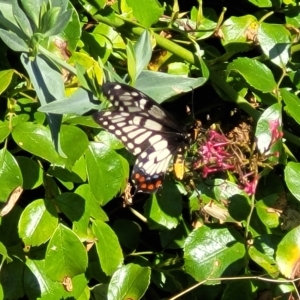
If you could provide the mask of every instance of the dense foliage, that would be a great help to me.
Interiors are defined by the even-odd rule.
[[[222,1],[199,1],[189,6],[187,2],[146,0],[73,0],[0,0],[0,78],[1,107],[0,134],[0,198],[1,202],[0,249],[1,256],[0,299],[203,299],[300,299],[297,284],[300,253],[300,166],[297,161],[299,153],[300,116],[298,90],[300,83],[299,69],[300,7],[292,0],[264,0]],[[202,120],[202,128],[186,153],[185,174],[183,180],[175,180],[171,171],[167,174],[161,189],[155,194],[134,194],[130,187],[130,171],[135,159],[115,136],[100,128],[91,117],[93,111],[108,108],[100,87],[107,81],[126,82],[150,96],[163,106],[184,125],[193,124],[195,118]]]

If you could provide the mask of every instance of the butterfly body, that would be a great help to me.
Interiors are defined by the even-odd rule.
[[[152,99],[143,93],[129,86],[118,83],[105,83],[102,88],[104,94],[112,104],[114,110],[102,111],[98,112],[93,115],[94,120],[122,141],[128,150],[134,155],[138,156],[133,169],[132,178],[138,192],[154,193],[161,186],[167,169],[169,165],[171,158],[177,153],[178,149],[184,149],[189,142],[190,137],[173,118],[172,116],[161,107]]]

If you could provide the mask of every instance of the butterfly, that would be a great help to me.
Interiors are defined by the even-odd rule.
[[[140,91],[130,86],[121,83],[107,82],[102,87],[103,95],[112,103],[112,110],[100,111],[93,114],[93,119],[104,128],[121,140],[128,150],[137,157],[133,170],[131,178],[136,188],[136,192],[153,193],[157,191],[162,184],[164,178],[172,157],[179,153],[180,157],[183,157],[184,148],[190,143],[190,136],[177,122],[173,117],[151,98]]]

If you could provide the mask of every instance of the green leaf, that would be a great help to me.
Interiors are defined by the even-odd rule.
[[[19,52],[28,52],[29,50],[29,48],[22,38],[21,40],[21,38],[18,35],[13,32],[10,32],[0,28],[0,37],[6,45],[14,51]]]
[[[1,183],[0,188],[0,202],[2,201],[6,201],[10,195],[18,186],[22,186],[22,181],[23,183],[21,171],[16,160],[12,154],[4,148],[0,150],[0,179]]]
[[[139,238],[141,230],[140,226],[136,223],[130,220],[123,219],[119,219],[114,222],[113,227],[114,230],[117,235],[121,245],[132,251],[135,250],[139,243]],[[126,228],[126,230],[123,229]]]
[[[24,270],[25,270],[23,261],[19,257],[22,250],[20,246],[15,254],[12,262],[3,264],[1,268],[0,279],[3,290],[5,297],[2,299],[19,299],[23,298],[24,294],[24,288],[22,279],[24,275]],[[21,258],[25,260],[24,256]]]
[[[2,257],[2,261],[5,260],[7,260],[8,263],[12,261],[12,260],[8,255],[7,250],[3,243],[0,242],[0,255],[2,255],[3,259]]]
[[[181,212],[182,208],[182,197],[177,188],[174,188],[174,181],[167,177],[164,181],[163,188],[156,193],[152,195],[147,201],[144,208],[145,210],[145,214],[148,220],[151,229],[173,229],[178,225]]]
[[[46,242],[51,236],[56,228],[58,224],[58,218],[55,207],[52,202],[53,201],[40,199],[32,202],[25,208],[19,220],[18,228],[19,234],[23,241],[26,246],[38,246]]]
[[[54,26],[50,27],[49,28],[44,34],[46,37],[56,35],[61,33],[66,27],[72,15],[72,10],[68,10],[63,13],[60,14],[58,19],[54,23]],[[55,20],[55,16],[53,19],[53,21]]]
[[[172,75],[160,72],[155,72],[143,70],[139,76],[136,81],[135,87],[154,99],[157,103],[161,103],[168,98],[181,95],[179,93],[191,91],[191,90],[203,85],[207,79],[203,77],[193,78],[189,78],[181,76],[176,75]]]
[[[33,29],[30,22],[27,17],[26,15],[19,6],[17,0],[13,0],[12,3],[12,8],[13,14],[19,26],[22,30],[29,38],[32,37],[33,33]]]
[[[80,88],[68,98],[63,97],[62,100],[58,100],[47,104],[42,105],[37,111],[48,113],[63,114],[74,114],[81,115],[92,109],[96,109],[96,105],[92,103],[95,99],[91,92]]]
[[[21,148],[33,154],[41,157],[56,165],[63,165],[64,163],[62,158],[58,154],[55,150],[52,142],[50,133],[48,129],[42,125],[28,122],[26,123],[22,123],[17,126],[13,128],[12,135],[14,140],[18,145]]]
[[[127,264],[129,265],[123,266],[114,273],[111,279],[108,289],[107,300],[124,299],[141,299],[145,293],[149,285],[150,281],[150,277],[151,273],[149,268],[142,267],[138,265],[134,264]]]
[[[228,65],[227,70],[229,72],[234,71],[240,73],[251,86],[265,93],[273,91],[276,87],[276,83],[273,75],[270,69],[260,62],[256,60],[244,57],[242,58],[238,58]]]
[[[44,260],[35,260],[31,258],[26,260],[26,266],[24,274],[24,285],[26,288],[26,295],[31,299],[36,299],[40,298],[44,300],[52,300],[54,294],[56,298],[63,299],[71,298],[79,300],[81,295],[85,289],[87,285],[87,280],[84,274],[78,275],[72,278],[72,283],[73,289],[70,291],[65,290],[61,282],[54,281],[49,278],[46,272]]]
[[[71,222],[77,221],[83,216],[85,208],[85,201],[80,195],[73,193],[68,193],[68,192],[60,195],[55,198],[55,201],[60,209],[68,218]]]
[[[8,122],[4,122],[0,121],[0,143],[4,142],[4,141],[9,135],[11,131],[11,129]]]
[[[120,189],[125,178],[128,178],[128,174],[124,174],[122,164],[118,154],[107,146],[101,143],[90,143],[89,149],[86,153],[87,169],[89,180],[90,187],[98,202],[104,205],[109,201],[117,194]]]
[[[269,228],[274,228],[278,227],[280,223],[279,216],[274,212],[274,208],[273,208],[276,204],[277,199],[278,201],[278,195],[276,194],[272,194],[274,195],[269,195],[264,198],[264,199],[257,202],[256,205],[256,210],[259,217],[262,222]]]
[[[272,1],[270,0],[250,0],[248,1],[259,7],[265,8],[270,7],[272,7]]]
[[[3,93],[9,86],[12,82],[13,77],[15,73],[15,71],[11,69],[7,70],[0,71],[0,94],[4,94]]]
[[[82,184],[76,189],[75,193],[76,193],[85,199],[87,208],[89,210],[90,214],[91,217],[97,220],[106,221],[110,220],[109,219],[107,215],[104,211],[99,205],[96,201],[96,200],[90,188],[90,185],[86,184]]]
[[[289,162],[286,167],[284,171],[285,183],[286,181],[287,186],[293,195],[300,201],[300,188],[299,184],[300,176],[300,164],[298,163],[293,162]]]
[[[221,32],[222,36],[222,42],[227,52],[232,53],[236,53],[248,50],[250,47],[246,34],[247,31],[252,28],[257,28],[258,22],[254,15],[246,15],[245,16],[237,17],[232,16],[226,20],[224,22],[220,27]]]
[[[300,255],[300,228],[299,226],[287,233],[282,239],[278,246],[276,253],[276,261],[278,265],[280,271],[285,277],[293,279],[295,278],[295,271],[299,263]]]
[[[67,155],[69,163],[73,166],[78,159],[84,154],[88,147],[89,143],[87,136],[82,130],[75,126],[68,125],[63,125],[62,124],[60,133],[61,135],[61,140],[60,138],[61,145],[63,152]],[[75,147],[70,146],[74,145]]]
[[[281,126],[282,124],[281,105],[277,103],[278,104],[274,104],[265,110],[258,120],[256,129],[255,134],[257,141],[257,147],[260,153],[270,153],[281,152],[281,148],[282,144],[280,133],[282,133],[282,129]],[[278,161],[278,156],[272,156],[268,158],[274,162]]]
[[[22,174],[23,180],[23,189],[34,189],[38,187],[42,184],[43,180],[43,171],[38,163],[32,159],[22,156],[17,156],[16,159],[20,168]]]
[[[263,235],[258,237],[254,238],[248,250],[249,255],[251,259],[259,265],[259,266],[264,268],[268,273],[268,274],[274,278],[277,278],[279,274],[279,270],[274,257],[275,252],[274,249],[276,249],[280,240],[279,238],[274,235]]]
[[[291,45],[290,35],[288,30],[286,29],[284,25],[274,24],[262,23],[258,29],[257,38],[264,53],[272,62],[282,68],[285,68],[285,66],[289,60],[290,56],[289,53],[289,49]]]
[[[147,66],[150,61],[152,54],[152,50],[151,39],[150,34],[148,30],[145,30],[139,38],[134,47],[136,69],[135,74],[137,78],[142,71],[146,66]]]
[[[300,100],[297,96],[286,89],[280,89],[281,94],[284,101],[286,105],[287,112],[291,115],[298,124],[300,124]]]
[[[20,2],[24,11],[28,17],[32,20],[37,28],[39,27],[39,18],[40,8],[43,2],[43,0],[20,0]]]
[[[96,247],[100,262],[103,272],[107,275],[112,275],[116,270],[116,269],[122,265],[124,260],[121,248],[116,235],[112,229],[105,223],[99,220],[95,220],[92,225],[92,229],[96,238]]]
[[[126,51],[128,68],[128,74],[131,80],[131,83],[135,83],[137,77],[136,70],[137,69],[136,62],[136,57],[133,45],[131,41],[129,40],[127,43],[126,47]]]
[[[51,32],[50,31],[55,25],[58,21],[58,17],[60,13],[61,9],[60,7],[52,7],[44,13],[41,19],[41,21],[40,32],[43,33],[45,37],[49,36],[51,35],[47,35],[47,31]]]
[[[243,259],[246,253],[244,244],[237,239],[238,235],[235,231],[231,230],[230,231],[226,228],[217,229],[213,229],[203,226],[192,232],[186,240],[184,248],[185,269],[187,273],[194,277],[197,281],[201,281],[210,278],[225,276],[234,276],[244,266]]]
[[[164,9],[157,0],[141,0],[137,1],[133,0],[127,0],[127,4],[132,8],[132,12],[135,18],[143,25],[147,27],[149,27],[153,24],[157,22],[159,18],[163,13]]]
[[[73,231],[61,224],[60,224],[55,231],[48,244],[45,259],[45,265],[46,271],[50,279],[57,281],[63,282],[64,278],[71,278],[77,275],[84,273],[87,267],[87,255],[86,250],[83,245]]]

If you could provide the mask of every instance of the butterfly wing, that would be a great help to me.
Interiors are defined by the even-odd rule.
[[[177,124],[171,115],[165,111],[153,100],[141,92],[129,86],[117,83],[106,83],[103,87],[103,92],[113,105],[113,110],[103,111],[98,112],[93,115],[94,120],[121,140],[129,151],[138,157],[133,169],[132,179],[136,187],[138,192],[154,193],[161,185],[171,158],[186,138],[182,130]]]
[[[171,115],[163,109],[151,98],[140,91],[130,86],[118,83],[107,82],[103,85],[102,89],[104,94],[118,111],[122,111],[146,117],[156,121],[163,125],[179,132],[184,132]]]

